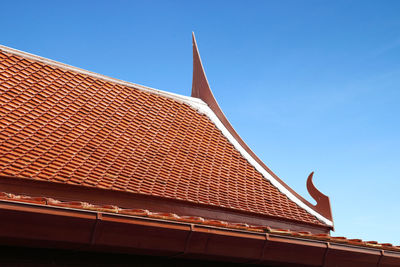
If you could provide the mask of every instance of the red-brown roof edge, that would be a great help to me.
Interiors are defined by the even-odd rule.
[[[306,233],[244,225],[218,221],[206,221],[196,217],[190,217],[139,210],[122,210],[114,206],[97,206],[86,203],[63,203],[55,200],[37,197],[15,196],[1,192],[0,209],[6,216],[1,222],[0,243],[19,245],[26,245],[28,239],[32,246],[51,246],[56,245],[61,248],[77,248],[85,250],[103,249],[154,255],[188,257],[213,259],[215,257],[224,261],[237,261],[245,263],[266,264],[277,264],[282,267],[288,264],[301,264],[301,266],[341,266],[345,267],[368,266],[398,266],[400,259],[399,248],[390,244],[380,244],[374,241],[364,241]]]
[[[30,178],[0,175],[0,187],[2,191],[18,195],[39,196],[44,196],[64,201],[79,201],[88,202],[98,205],[115,205],[125,208],[141,208],[179,214],[183,212],[186,215],[203,217],[216,220],[227,220],[234,222],[252,224],[267,224],[272,227],[282,229],[290,229],[296,231],[309,231],[315,233],[329,233],[330,228],[324,225],[302,222],[300,223],[296,220],[282,217],[263,215],[246,211],[198,203],[188,203],[184,200],[155,196],[143,195],[132,192],[127,192],[94,187],[83,187],[78,185],[63,183],[59,183],[43,180],[37,180]]]

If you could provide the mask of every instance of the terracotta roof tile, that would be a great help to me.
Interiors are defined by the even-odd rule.
[[[0,52],[0,175],[13,176],[139,193],[200,203],[295,220],[302,222],[325,225],[289,199],[260,174],[234,147],[211,121],[188,105],[169,98],[138,89],[103,80],[8,53]]]

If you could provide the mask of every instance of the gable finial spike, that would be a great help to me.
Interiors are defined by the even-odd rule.
[[[191,96],[202,99],[205,102],[211,107],[217,104],[215,99],[211,91],[201,60],[194,32],[192,32],[193,52],[193,70],[192,89]]]
[[[310,193],[317,201],[317,205],[313,205],[299,195],[288,186],[263,163],[248,146],[232,127],[232,126],[222,111],[213,95],[206,77],[200,56],[194,32],[192,32],[193,52],[193,75],[191,96],[202,100],[205,102],[227,130],[237,142],[246,152],[253,159],[265,170],[269,173],[274,180],[289,191],[296,198],[301,202],[327,219],[332,221],[332,218],[330,209],[329,198],[318,191],[312,183],[312,177],[313,173],[311,173],[307,182],[307,188]],[[323,199],[320,202],[319,198]]]
[[[311,172],[307,180],[307,189],[309,193],[317,203],[315,206],[316,210],[322,215],[328,219],[332,221],[333,221],[331,209],[330,201],[329,197],[325,195],[318,190],[313,183],[313,178],[314,172]]]

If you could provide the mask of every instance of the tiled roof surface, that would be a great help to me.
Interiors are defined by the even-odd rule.
[[[17,195],[4,192],[0,192],[0,200],[12,201],[59,207],[110,213],[122,214],[123,215],[139,217],[147,217],[157,219],[195,224],[199,224],[230,229],[237,229],[254,232],[264,232],[277,235],[297,237],[298,238],[325,241],[335,243],[346,244],[354,246],[373,248],[383,250],[390,250],[400,252],[400,246],[395,246],[389,243],[380,243],[376,241],[364,241],[360,239],[350,239],[343,237],[337,237],[326,234],[315,234],[305,231],[299,232],[286,229],[277,229],[264,225],[250,225],[242,223],[233,223],[225,221],[215,220],[211,220],[206,218],[191,216],[184,216],[171,213],[155,212],[143,209],[123,209],[116,206],[110,205],[103,206],[95,205],[85,202],[80,202],[76,201],[72,202],[64,202],[50,198],[44,197],[34,197],[22,195]]]
[[[90,76],[5,52],[0,53],[0,175],[13,176],[132,192],[218,206],[295,220],[302,222],[325,225],[289,199],[249,164],[209,119],[189,106],[173,99]]]

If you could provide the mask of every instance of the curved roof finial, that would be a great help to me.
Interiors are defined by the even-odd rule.
[[[313,183],[313,178],[314,172],[311,172],[307,180],[307,189],[309,193],[314,199],[317,203],[314,208],[322,215],[328,219],[332,221],[333,221],[331,209],[330,201],[329,197],[325,195],[318,190]]]
[[[310,187],[314,198],[322,195],[321,199],[327,198],[327,200],[317,201],[317,205],[313,205],[298,194],[284,182],[265,165],[247,145],[234,129],[222,111],[213,95],[206,76],[201,60],[195,37],[194,33],[192,31],[193,49],[193,70],[192,91],[191,96],[203,100],[210,108],[222,123],[223,125],[236,140],[245,151],[281,185],[298,199],[312,209],[332,221],[332,218],[330,210],[329,198],[319,192],[311,183]]]
[[[208,104],[212,110],[219,109],[218,105],[213,95],[206,76],[201,60],[194,33],[192,31],[193,51],[193,72],[192,87],[192,91],[191,96],[194,97],[199,98]]]

